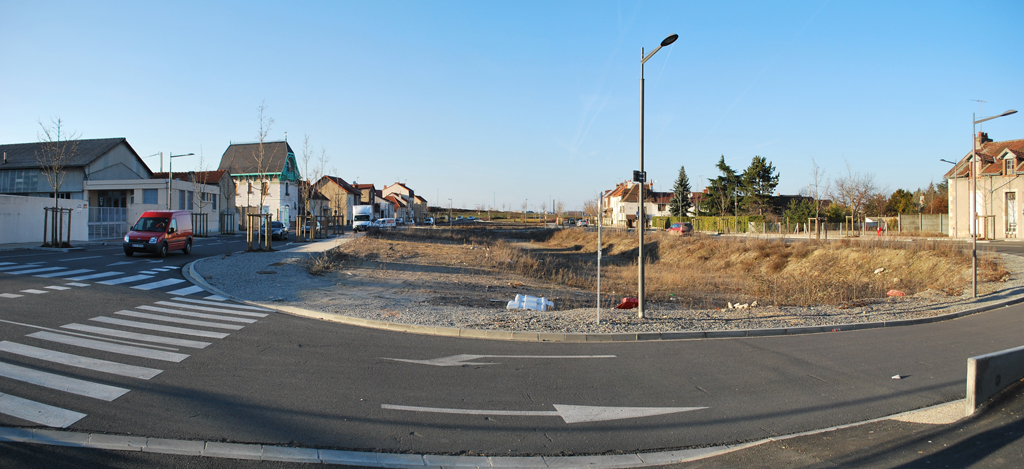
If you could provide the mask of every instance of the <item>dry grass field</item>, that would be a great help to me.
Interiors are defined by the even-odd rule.
[[[674,236],[663,233],[652,233],[645,238],[646,294],[650,301],[679,308],[723,308],[727,302],[783,306],[852,305],[874,298],[885,298],[888,290],[899,290],[911,295],[925,292],[935,295],[959,295],[970,286],[970,251],[963,244],[942,241],[882,240],[787,241],[709,236]],[[307,260],[307,270],[314,274],[349,268],[372,269],[394,273],[431,270],[453,276],[444,283],[460,295],[474,289],[491,291],[507,284],[515,287],[516,279],[542,285],[546,291],[563,289],[570,298],[573,292],[595,291],[597,278],[597,232],[580,229],[542,230],[458,229],[413,229],[368,234],[324,255]],[[601,280],[602,291],[610,297],[635,296],[637,279],[637,235],[614,232],[604,234]],[[981,252],[979,264],[979,282],[997,281],[1009,275],[995,256]]]

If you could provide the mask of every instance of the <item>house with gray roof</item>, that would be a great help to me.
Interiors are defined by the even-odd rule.
[[[286,140],[260,143],[231,143],[222,156],[219,169],[227,171],[235,182],[236,194],[235,200],[240,213],[260,212],[274,214],[274,220],[282,221],[293,227],[296,216],[299,212],[299,182],[301,178],[294,152]]]

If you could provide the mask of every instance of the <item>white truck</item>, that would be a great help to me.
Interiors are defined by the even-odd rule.
[[[353,207],[353,218],[352,227],[354,232],[365,231],[372,226],[374,221],[373,216],[373,205],[357,205]]]

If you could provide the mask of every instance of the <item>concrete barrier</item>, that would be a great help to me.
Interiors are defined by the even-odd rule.
[[[1024,346],[969,358],[968,363],[966,401],[966,411],[968,415],[973,414],[979,406],[1005,388],[1024,378]]]

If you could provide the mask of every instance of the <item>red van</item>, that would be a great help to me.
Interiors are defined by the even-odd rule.
[[[126,255],[131,256],[136,252],[147,252],[154,253],[160,257],[164,257],[169,250],[181,250],[186,254],[191,254],[193,231],[190,212],[186,211],[148,211],[143,213],[141,217],[124,238],[123,248]]]

